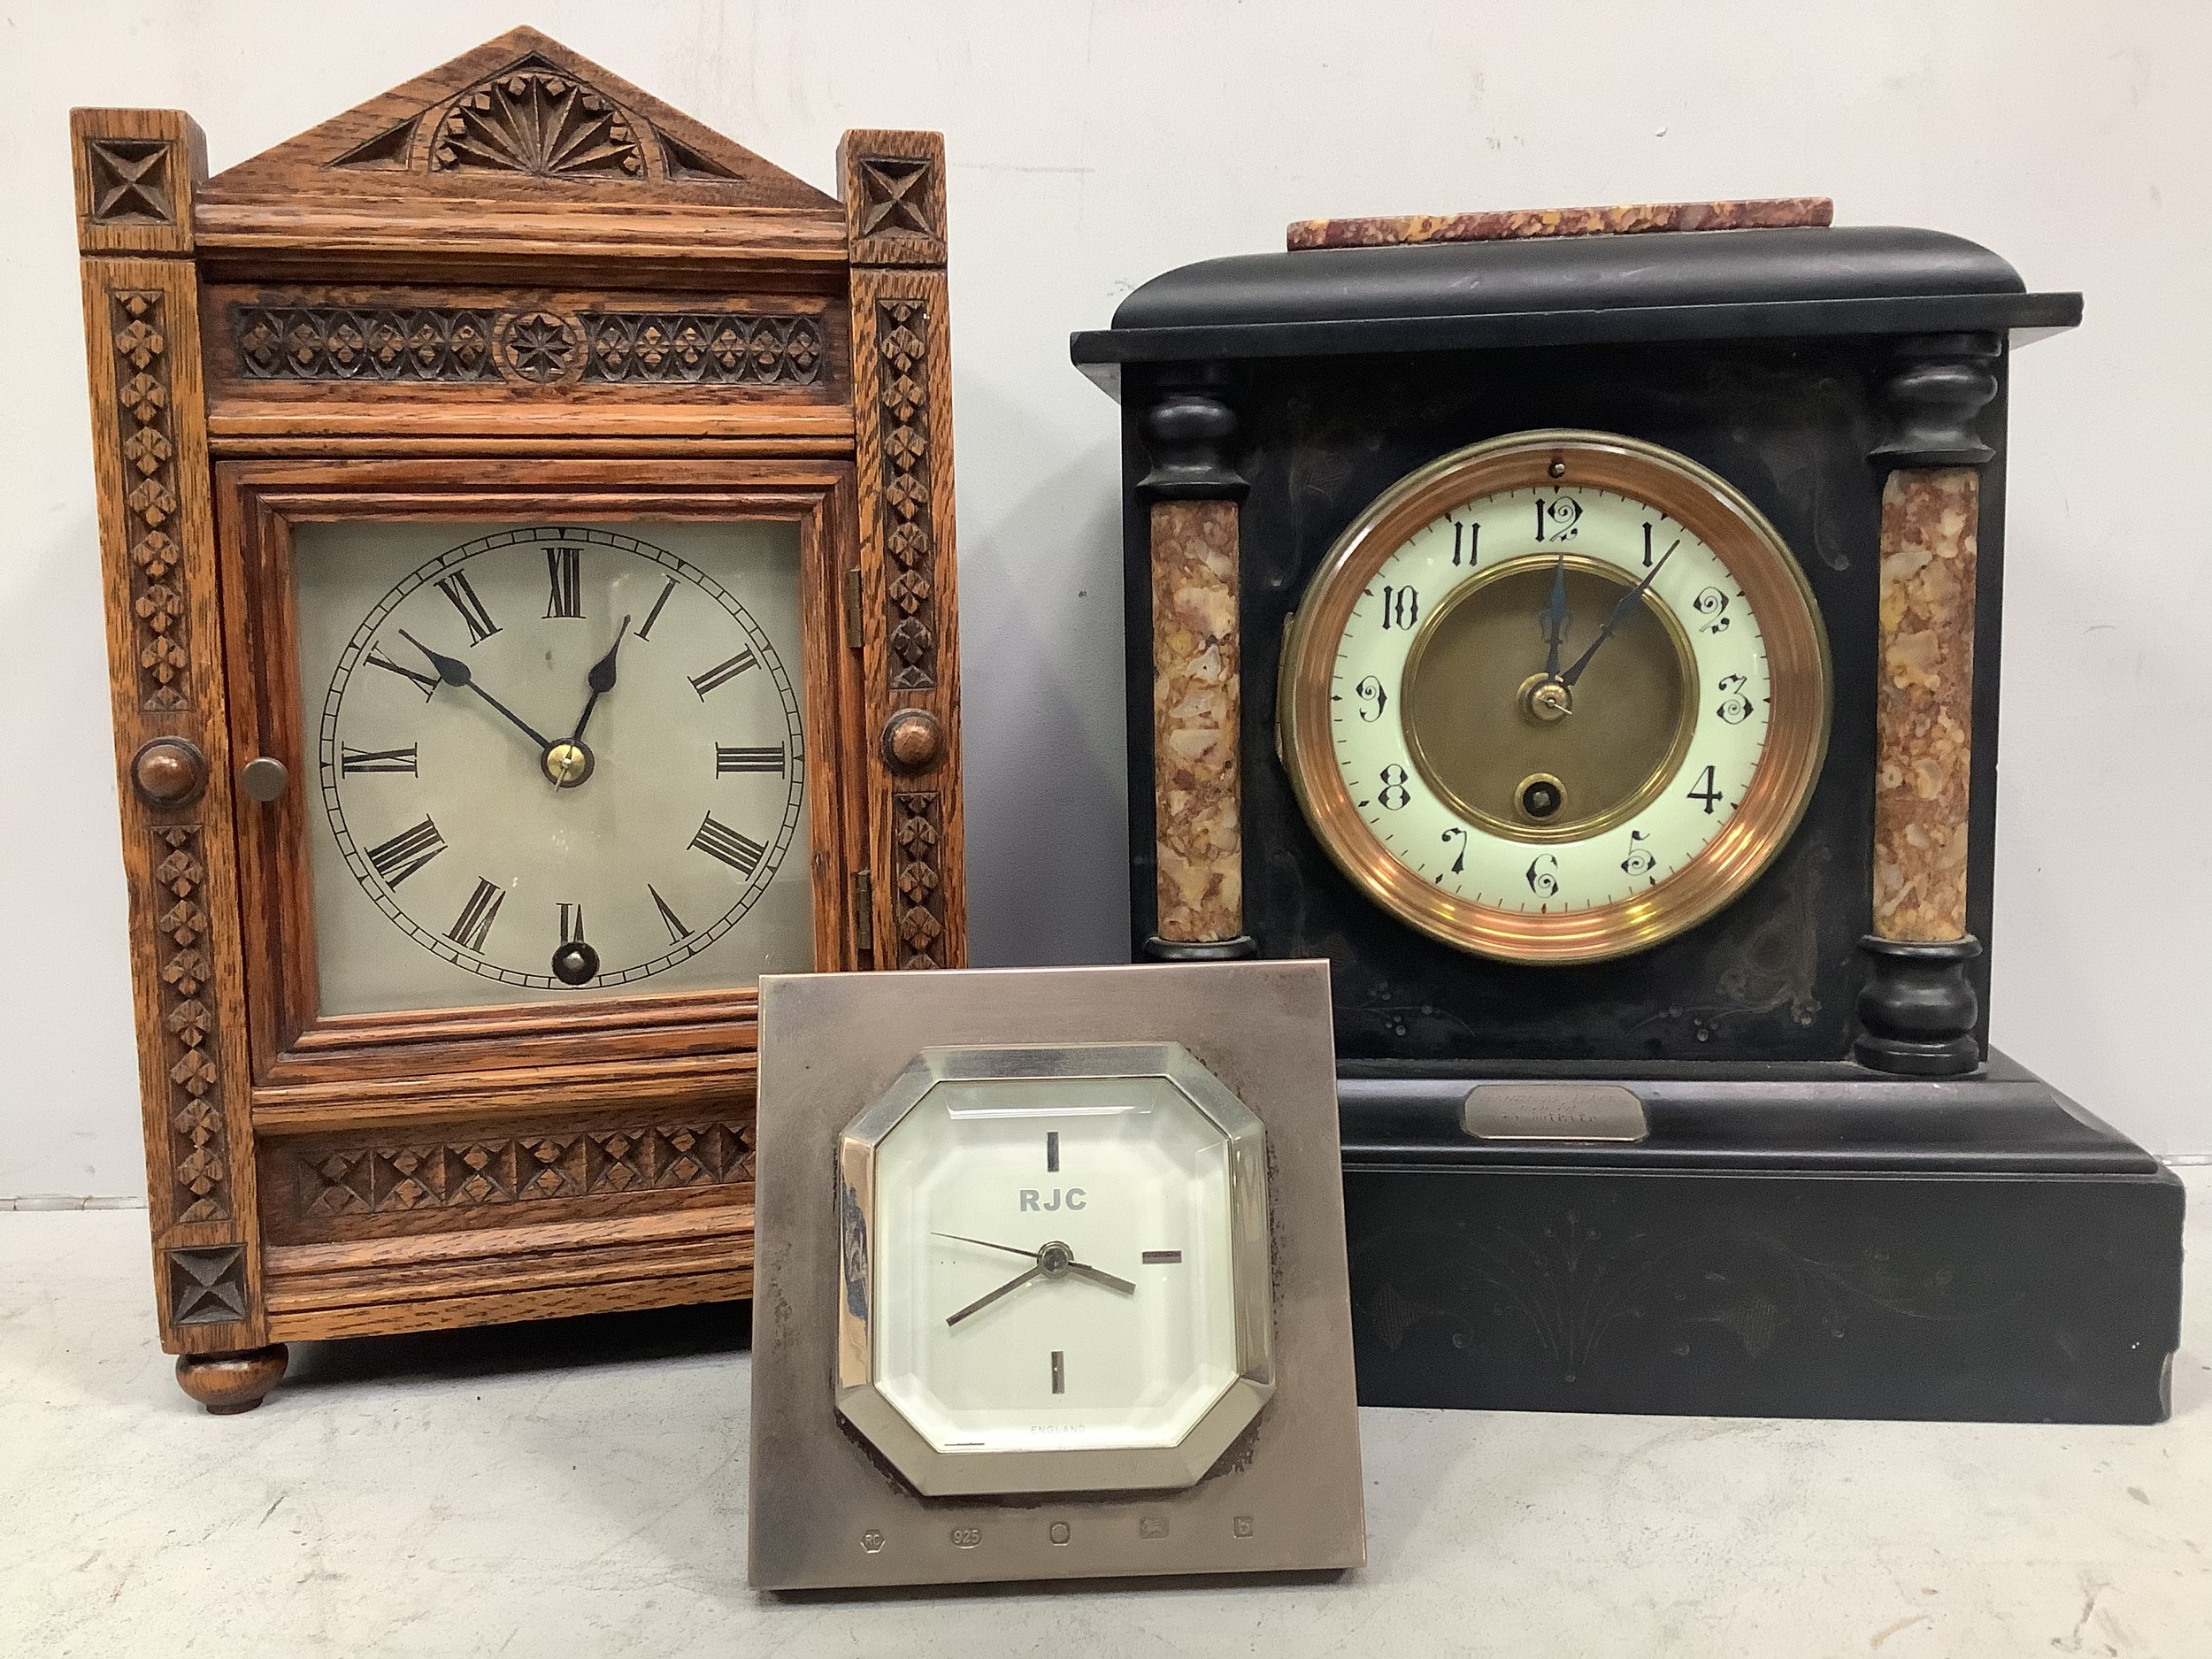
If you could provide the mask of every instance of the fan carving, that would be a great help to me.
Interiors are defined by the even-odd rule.
[[[554,178],[644,177],[646,160],[627,119],[613,103],[570,75],[549,68],[519,66],[472,89],[448,109],[432,143],[429,160],[431,172],[489,171]]]

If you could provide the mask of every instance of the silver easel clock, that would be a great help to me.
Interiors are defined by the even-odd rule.
[[[887,997],[863,975],[772,978],[764,985],[758,1310],[753,1363],[750,1581],[765,1589],[1348,1567],[1365,1557],[1324,964],[1294,963],[950,973],[913,979]]]

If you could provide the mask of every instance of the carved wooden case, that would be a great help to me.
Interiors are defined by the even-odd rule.
[[[326,1015],[319,1003],[303,788],[250,799],[239,770],[265,756],[302,775],[293,540],[303,524],[370,519],[788,520],[799,541],[814,961],[823,970],[956,967],[964,961],[943,156],[935,134],[851,132],[840,149],[841,204],[534,32],[520,29],[211,180],[198,127],[175,111],[76,111],[72,123],[155,1262],[163,1338],[195,1395],[229,1409],[257,1400],[281,1362],[209,1361],[280,1342],[742,1296],[751,1290],[756,992],[694,992],[415,1012]]]

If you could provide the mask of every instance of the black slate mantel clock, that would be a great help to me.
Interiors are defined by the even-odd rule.
[[[1934,231],[1832,226],[1826,201],[1804,199],[1294,225],[1288,253],[1210,260],[1145,284],[1072,356],[1124,405],[1133,948],[1154,959],[1325,956],[1332,964],[1361,1397],[1371,1403],[1992,1418],[2156,1419],[2177,1333],[2181,1188],[2152,1158],[1986,1044],[2009,353],[2081,318],[2079,295],[2031,293],[1996,254]]]

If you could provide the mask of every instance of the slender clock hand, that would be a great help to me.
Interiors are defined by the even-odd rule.
[[[527,723],[476,682],[467,664],[431,649],[403,629],[399,634],[433,663],[444,684],[470,688],[534,741],[541,753],[552,747],[551,743]]]
[[[1065,1271],[1070,1274],[1120,1292],[1125,1294],[1133,1294],[1137,1288],[1134,1284],[1082,1263],[1071,1262]]]
[[[1595,638],[1578,657],[1559,678],[1559,683],[1572,688],[1594,656],[1624,620],[1663,569],[1679,542],[1678,539],[1636,586],[1619,601]]]
[[[1133,1294],[1137,1287],[1134,1284],[1075,1260],[1071,1255],[1064,1255],[1065,1246],[1050,1243],[1037,1252],[962,1235],[935,1233],[934,1236],[1033,1258],[1038,1262],[1037,1271],[1053,1278],[1064,1274],[1083,1279],[1125,1294]],[[964,1317],[972,1308],[954,1317]]]
[[[953,1326],[990,1305],[1025,1284],[1045,1276],[1045,1269],[1040,1265],[1032,1268],[949,1317],[946,1322],[949,1326]]]
[[[1034,1260],[1038,1254],[1036,1250],[1008,1246],[992,1241],[941,1233],[934,1233],[933,1236],[969,1243],[1002,1251]]]
[[[590,670],[588,676],[588,685],[590,694],[569,741],[572,743],[580,742],[600,695],[613,688],[617,683],[617,657],[630,622],[630,616],[625,615],[618,629],[617,638],[607,652]]]
[[[1548,601],[1540,617],[1548,648],[1544,674],[1549,679],[1556,681],[1560,676],[1560,660],[1565,633],[1572,616],[1567,607],[1564,583],[1564,554],[1560,554],[1555,565],[1552,587]]]

